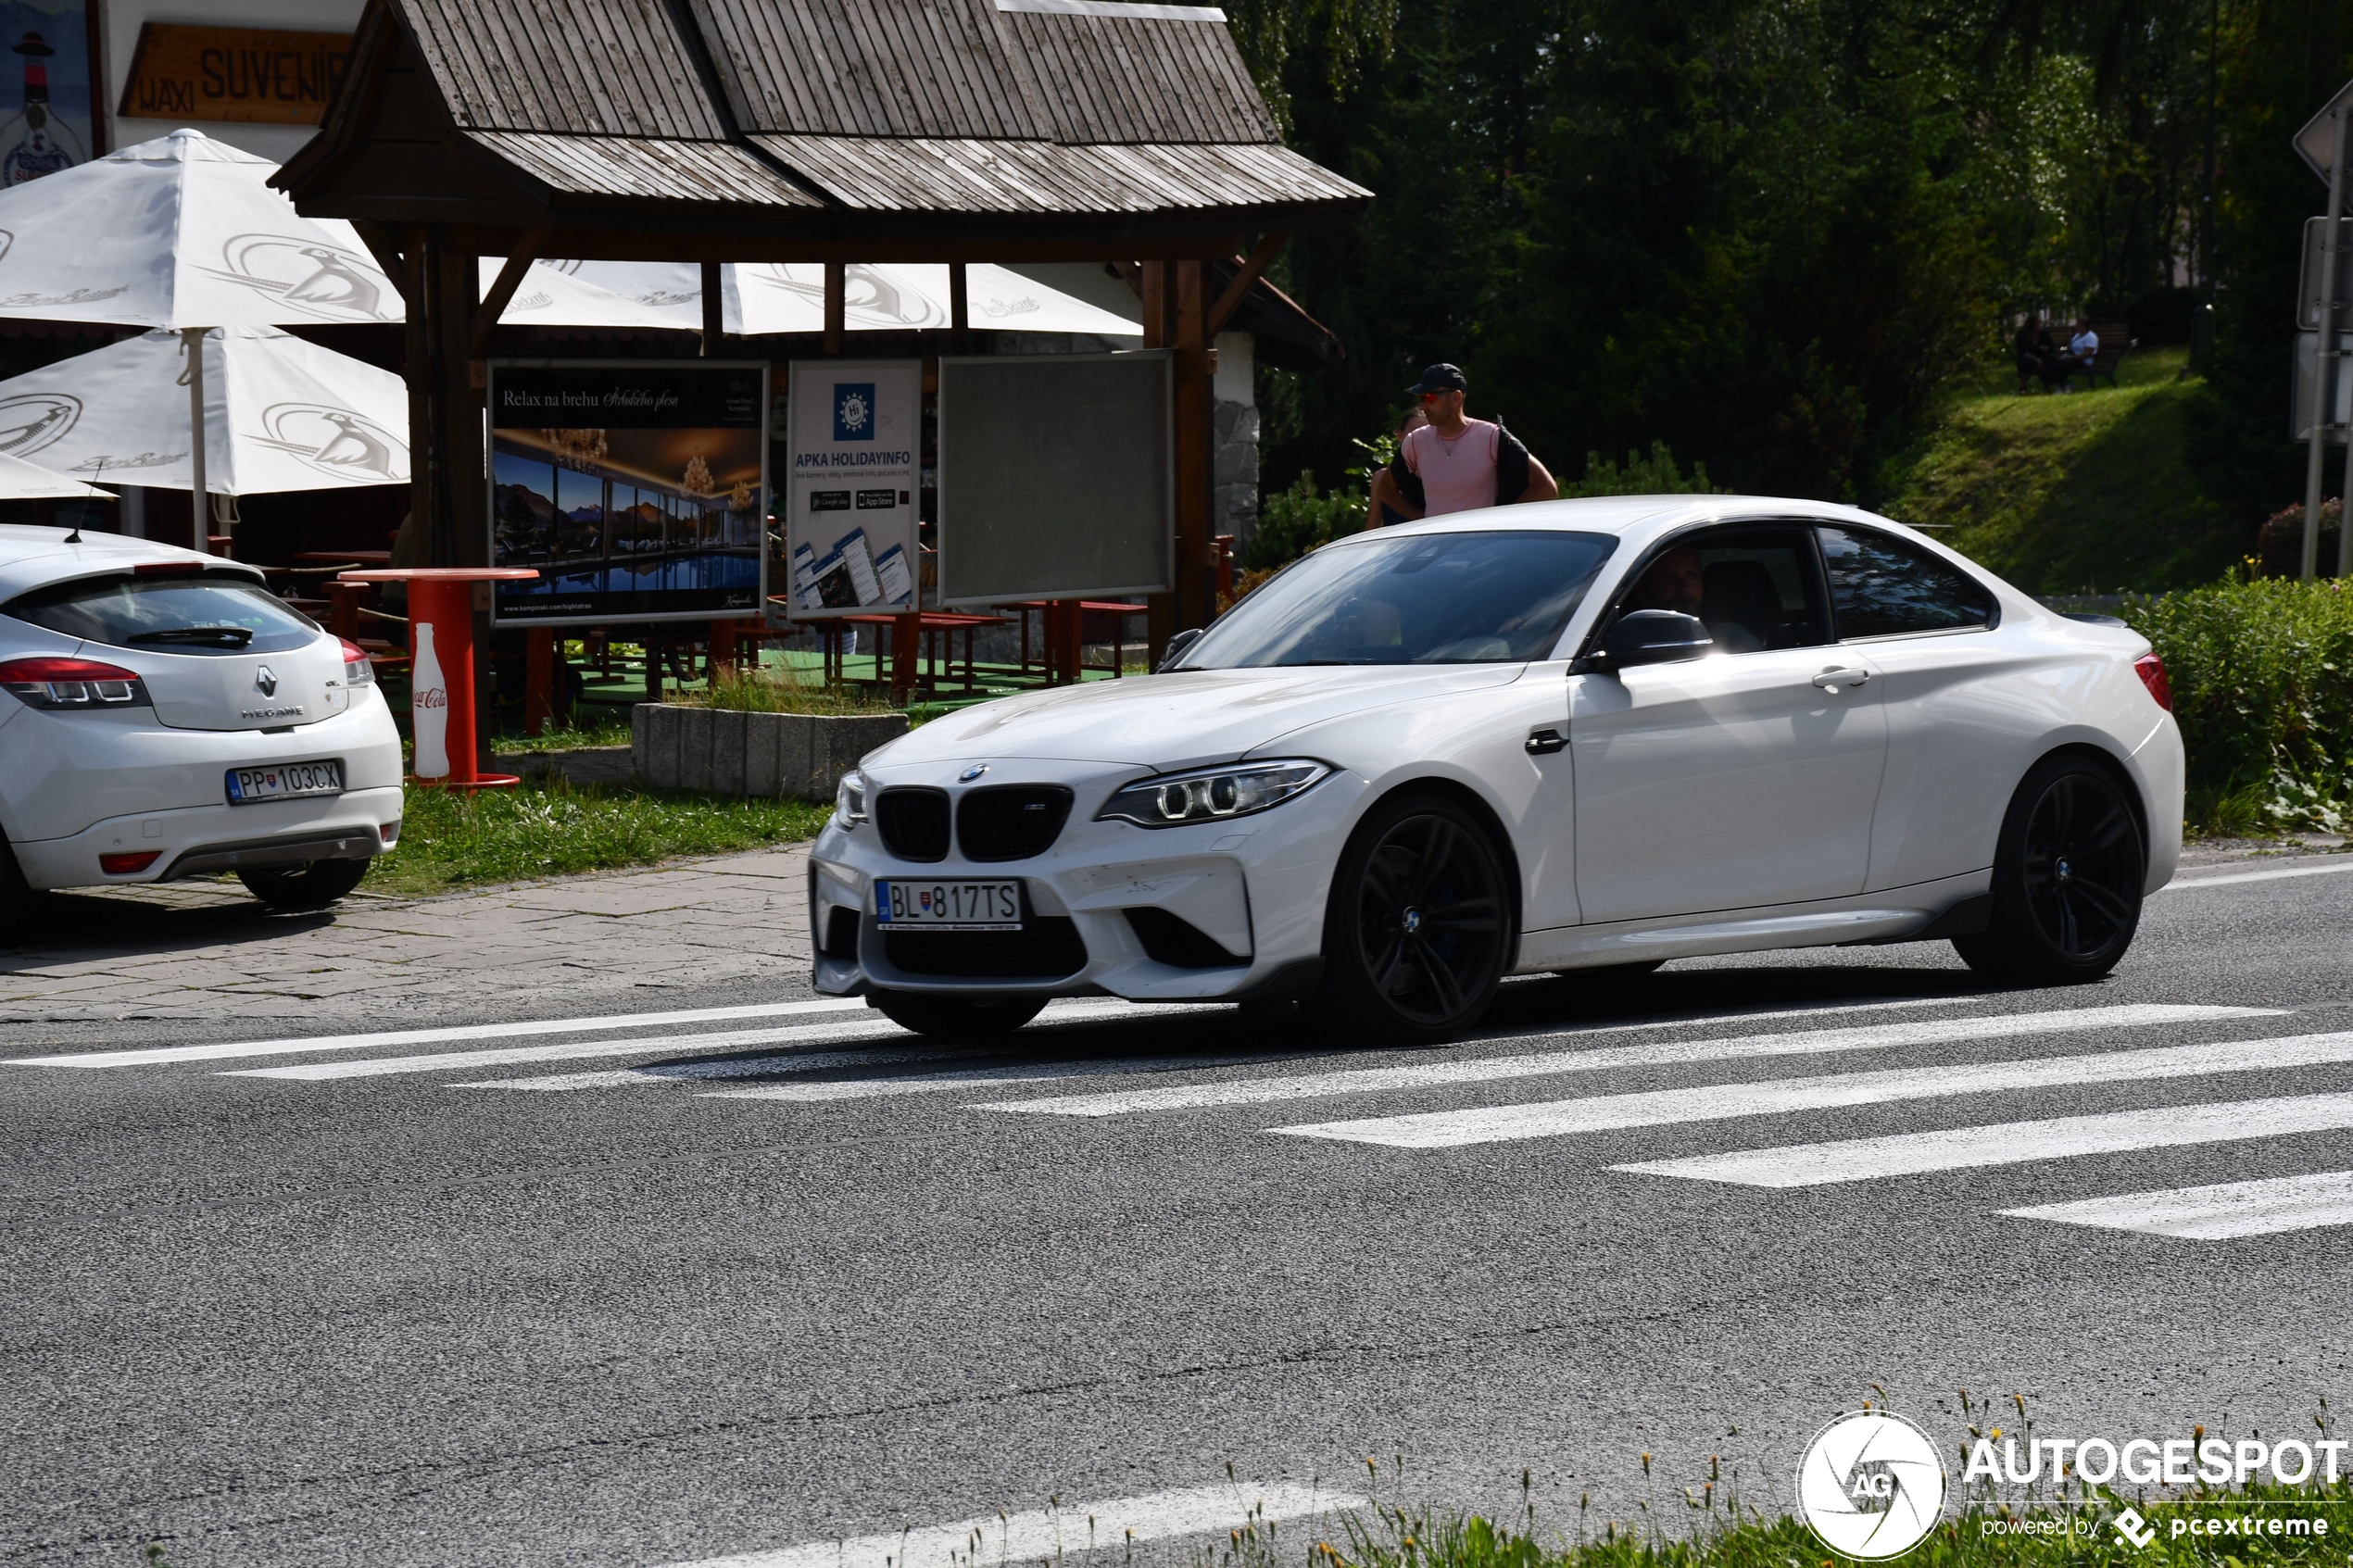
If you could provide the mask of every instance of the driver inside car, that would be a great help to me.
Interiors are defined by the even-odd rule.
[[[1632,597],[1631,608],[1671,611],[1699,618],[1707,628],[1717,654],[1738,654],[1756,651],[1767,646],[1767,633],[1757,624],[1761,617],[1751,576],[1761,573],[1777,608],[1778,596],[1772,593],[1769,575],[1755,562],[1725,560],[1707,567],[1697,549],[1687,546],[1667,551],[1646,571]]]

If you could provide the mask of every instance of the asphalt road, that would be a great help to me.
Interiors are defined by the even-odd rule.
[[[1680,962],[1639,982],[1516,982],[1479,1038],[1437,1052],[1365,1052],[1242,1028],[1230,1011],[1060,1008],[1003,1050],[926,1047],[862,1011],[806,1010],[745,984],[663,991],[666,1012],[771,1011],[521,1032],[478,1007],[445,1022],[458,1035],[265,1050],[289,1026],[0,1023],[7,1058],[162,1049],[165,1060],[0,1066],[0,1562],[133,1563],[158,1538],[174,1564],[657,1564],[772,1551],[786,1568],[880,1562],[874,1550],[786,1548],[987,1519],[981,1559],[1046,1556],[1031,1513],[1060,1499],[1064,1547],[1140,1522],[1147,1555],[1193,1551],[1227,1466],[1277,1514],[1364,1486],[1370,1454],[1389,1496],[1516,1509],[1523,1468],[1548,1528],[1658,1512],[1676,1530],[1713,1454],[1746,1500],[1779,1510],[1806,1436],[1877,1388],[1944,1442],[1959,1439],[1958,1395],[2021,1399],[2042,1431],[2159,1436],[2297,1429],[2347,1398],[2353,1180],[2284,1183],[2353,1169],[2353,858],[2207,865],[2150,903],[2136,948],[2108,984],[2066,991],[1988,992],[1940,944]],[[903,1568],[946,1567],[941,1540],[915,1536]]]

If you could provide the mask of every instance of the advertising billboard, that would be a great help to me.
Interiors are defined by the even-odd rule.
[[[791,364],[787,422],[789,459],[783,558],[771,563],[771,581],[788,604],[771,607],[781,619],[806,620],[853,613],[887,613],[918,608],[919,575],[916,495],[921,439],[921,362],[815,360]]]
[[[1165,349],[1098,355],[1002,356],[941,359],[938,408],[938,530],[940,601],[950,606],[979,606],[1038,598],[1102,598],[1165,590],[1172,579],[1174,521],[1171,356]]]
[[[768,433],[766,366],[725,361],[493,361],[489,368],[491,563],[538,568],[538,581],[497,584],[493,619],[500,623],[568,624],[704,619],[758,614],[764,598]]]

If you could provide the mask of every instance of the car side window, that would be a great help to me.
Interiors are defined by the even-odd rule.
[[[1837,634],[1841,640],[1984,627],[1994,624],[1998,606],[1990,592],[1963,572],[1908,542],[1872,531],[1825,526],[1818,530],[1829,581]]]
[[[1828,640],[1810,539],[1798,528],[1739,526],[1706,530],[1674,541],[1645,566],[1617,608],[1620,611],[1653,608],[1695,615],[1706,625],[1718,655],[1730,655],[1820,645]]]

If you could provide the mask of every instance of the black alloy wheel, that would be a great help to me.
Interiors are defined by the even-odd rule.
[[[1322,1013],[1354,1035],[1391,1043],[1436,1044],[1474,1025],[1493,998],[1511,949],[1512,914],[1504,864],[1486,828],[1465,809],[1442,797],[1419,796],[1384,801],[1360,824],[1340,861],[1327,911]]]
[[[2145,864],[2140,823],[2122,787],[2108,769],[2087,758],[2062,756],[2040,763],[2020,785],[2006,819],[1995,859],[1991,917],[1985,933],[1955,939],[1955,947],[1970,967],[1994,978],[2032,984],[2077,984],[2104,976],[2121,960],[2137,929]]]
[[[353,891],[365,876],[371,862],[369,859],[320,860],[290,866],[240,871],[236,875],[253,896],[270,908],[291,910],[307,910],[323,908]]]
[[[873,1005],[903,1028],[929,1036],[980,1038],[1011,1034],[1026,1024],[1046,1006],[1047,998],[1035,997],[977,997],[878,989],[870,996]]]

